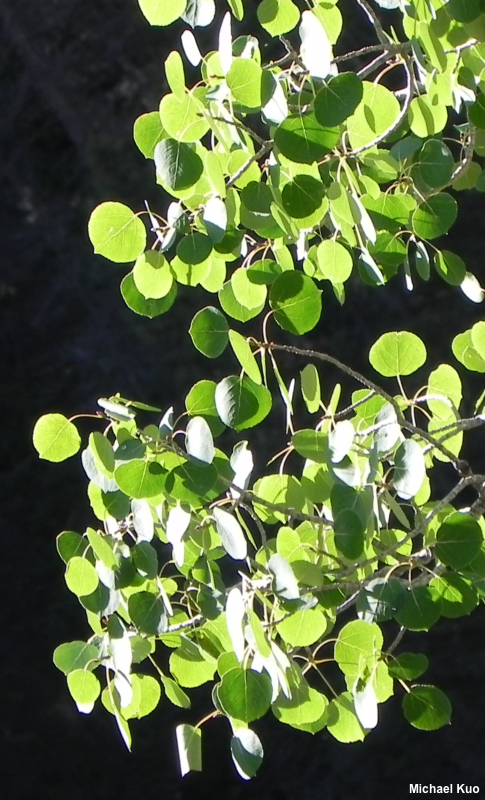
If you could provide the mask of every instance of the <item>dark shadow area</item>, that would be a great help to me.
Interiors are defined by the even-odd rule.
[[[193,291],[182,292],[172,313],[152,321],[133,315],[120,299],[119,282],[128,269],[95,257],[85,231],[90,210],[102,200],[119,200],[139,210],[145,200],[165,208],[165,201],[153,183],[153,164],[144,160],[132,141],[131,128],[137,115],[156,108],[166,88],[162,62],[183,28],[149,29],[134,0],[4,0],[0,5],[0,242],[0,341],[2,370],[0,492],[2,507],[2,735],[0,785],[7,800],[109,798],[187,800],[197,794],[227,800],[252,797],[261,800],[342,800],[408,796],[409,782],[480,784],[483,774],[481,747],[485,734],[483,608],[464,620],[440,622],[429,634],[413,635],[405,648],[428,653],[432,664],[426,679],[448,692],[454,708],[452,725],[431,735],[413,730],[402,717],[399,692],[381,708],[382,722],[363,744],[340,745],[325,731],[313,737],[265,719],[255,724],[267,752],[259,777],[247,785],[237,777],[229,755],[229,727],[220,720],[204,727],[204,773],[179,779],[173,731],[178,721],[194,722],[211,709],[207,690],[199,690],[192,711],[179,711],[165,701],[151,718],[133,724],[134,752],[128,755],[111,717],[101,708],[88,717],[79,715],[68,694],[63,676],[52,664],[52,650],[61,642],[89,635],[84,613],[66,588],[55,548],[55,534],[64,529],[83,530],[92,520],[85,497],[85,482],[79,458],[58,466],[38,461],[30,441],[36,417],[51,410],[70,414],[95,410],[97,397],[117,393],[163,407],[180,403],[194,382],[204,377],[219,380],[235,363],[209,362],[193,349],[186,330],[202,296]],[[349,286],[347,303],[341,310],[329,290],[325,290],[326,311],[317,329],[308,336],[307,345],[329,352],[364,372],[370,344],[384,331],[408,327],[425,339],[429,349],[429,369],[451,358],[451,338],[483,316],[483,308],[466,300],[459,291],[434,279],[407,293],[399,277],[385,290],[365,288],[357,281]],[[460,254],[483,283],[485,238],[482,195],[461,194],[460,216],[446,244]],[[484,438],[480,431],[469,436],[466,453],[478,471],[485,471]],[[255,449],[269,454],[274,447],[275,431],[269,427],[257,435]],[[474,400],[482,389],[481,375],[464,375],[465,391]],[[322,379],[325,396],[329,396],[337,375],[326,369]],[[270,422],[283,432],[284,416],[276,411]],[[302,367],[296,359],[286,362],[293,375]],[[352,35],[359,36],[358,19]]]

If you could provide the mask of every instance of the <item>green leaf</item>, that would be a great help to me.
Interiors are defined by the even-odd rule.
[[[191,702],[188,696],[175,681],[166,676],[161,676],[161,680],[163,685],[166,696],[171,703],[179,707],[186,708],[190,708]]]
[[[259,315],[259,313],[264,309],[264,302],[259,306],[255,308],[249,308],[241,304],[235,297],[231,281],[227,281],[219,292],[219,300],[222,308],[226,314],[235,319],[242,322],[246,322],[251,319]]]
[[[470,122],[478,128],[485,129],[485,94],[479,93],[475,102],[468,107],[468,115]]]
[[[187,4],[187,0],[138,0],[142,12],[150,24],[154,26],[167,26],[179,18],[185,10]]]
[[[436,543],[435,552],[438,559],[448,566],[458,570],[468,565],[480,552],[483,542],[483,533],[478,522],[465,514],[458,512],[451,514],[439,528],[436,535]]]
[[[340,132],[338,128],[334,128],[329,125],[320,124],[313,113],[305,113],[296,115],[290,115],[276,128],[274,136],[276,146],[281,153],[292,162],[310,164],[321,160],[337,146],[340,138]]]
[[[225,673],[218,687],[218,698],[224,712],[228,717],[248,723],[263,716],[268,710],[271,704],[272,688],[270,678],[264,673],[259,673],[237,667]]]
[[[229,6],[233,14],[238,21],[242,20],[244,16],[244,11],[243,0],[227,0]]]
[[[227,553],[235,560],[244,560],[247,556],[247,542],[240,524],[234,515],[220,508],[216,507],[212,511],[216,524],[217,530],[221,538],[222,544]]]
[[[382,578],[376,578],[362,588],[358,597],[356,605],[359,618],[369,623],[377,622],[381,622],[392,618],[403,601],[406,593],[405,587],[402,581],[392,577],[388,579]]]
[[[269,299],[271,308],[275,311],[275,319],[280,327],[298,335],[305,333],[314,328],[320,319],[322,308],[321,292],[310,277],[294,270],[283,273],[276,278],[270,289]]]
[[[334,77],[315,95],[314,108],[315,117],[322,126],[334,127],[343,123],[348,117],[352,115],[363,98],[363,84],[356,74],[351,72],[345,72]]]
[[[128,600],[128,611],[132,621],[135,626],[141,633],[158,636],[166,631],[167,625],[167,618],[164,604],[162,599],[151,593],[146,591],[140,591],[130,596]]]
[[[396,121],[400,112],[400,106],[398,101],[391,91],[379,83],[372,83],[364,81],[362,85],[363,89],[363,96],[353,115],[348,120],[347,125],[349,138],[351,145],[354,150],[365,147],[374,142],[378,143],[384,136],[387,131]]]
[[[430,585],[438,594],[441,598],[442,610],[442,615],[448,618],[455,619],[471,613],[478,604],[478,594],[477,590],[473,584],[456,573],[452,572],[448,572],[432,580]]]
[[[238,431],[253,427],[258,424],[269,414],[272,404],[271,394],[266,387],[258,385],[248,377],[229,376],[225,378],[217,385],[215,393],[215,404],[220,418],[225,425]]]
[[[328,435],[322,431],[318,431],[311,429],[303,429],[294,433],[291,440],[291,444],[299,454],[306,458],[318,463],[326,463],[328,456],[329,449],[328,444]]]
[[[94,456],[98,469],[104,474],[109,477],[112,475],[115,464],[115,459],[113,447],[107,437],[99,432],[96,431],[91,433],[89,437],[89,446]]]
[[[280,36],[294,29],[300,20],[300,12],[296,5],[290,0],[264,0],[259,5],[257,11],[257,17],[262,27],[273,37]]]
[[[252,273],[244,267],[240,267],[235,270],[231,277],[231,284],[235,298],[243,306],[249,309],[253,309],[260,308],[265,303],[267,294],[267,289],[265,285],[254,281]],[[244,198],[244,194],[250,187],[248,186],[243,190],[242,195]]]
[[[375,370],[386,377],[409,375],[413,373],[424,364],[427,356],[425,345],[418,336],[409,332],[401,331],[385,333],[374,343],[369,354],[369,361]]]
[[[58,552],[63,561],[67,564],[70,559],[75,556],[82,556],[87,549],[88,544],[85,538],[76,532],[70,531],[64,531],[58,535],[56,542]]]
[[[253,777],[257,772],[260,766],[264,756],[264,752],[263,747],[259,738],[254,732],[247,728],[239,728],[235,731],[231,741],[231,752],[234,763],[239,774],[243,779],[247,780]]]
[[[157,172],[164,184],[169,189],[177,192],[190,187],[197,183],[203,172],[203,163],[201,158],[189,144],[179,142],[171,138],[167,138],[157,144],[154,151],[154,158]]]
[[[421,730],[437,730],[450,722],[451,714],[451,705],[447,697],[441,690],[434,686],[430,685],[417,685],[412,687],[410,692],[406,694],[403,700],[403,709],[404,715],[407,720],[412,726]]]
[[[133,560],[138,571],[141,574],[149,580],[156,578],[158,574],[158,561],[156,549],[146,541],[139,541],[131,550]]]
[[[313,364],[307,364],[300,373],[301,381],[301,391],[306,406],[309,413],[317,413],[320,407],[321,396],[320,391],[320,385],[318,372],[316,368]]]
[[[134,260],[144,251],[146,243],[146,229],[141,219],[127,206],[116,202],[105,202],[95,208],[90,217],[88,228],[89,236],[95,252],[114,262],[123,263]]]
[[[149,159],[153,159],[156,145],[168,136],[162,126],[159,111],[142,114],[135,122],[133,133],[135,143],[144,156]]]
[[[180,768],[182,777],[192,771],[202,771],[202,732],[200,728],[196,728],[188,724],[181,724],[176,727],[176,736]]]
[[[173,281],[173,276],[170,270],[170,266],[163,255],[156,251],[148,251],[137,258],[132,272],[133,280],[137,290],[147,299],[160,299],[166,297],[172,287]]]
[[[108,541],[108,538],[103,534],[89,527],[87,532],[89,542],[97,558],[109,569],[113,569],[118,567],[118,561]]]
[[[218,415],[215,404],[215,396],[216,382],[204,380],[194,384],[185,400],[185,405],[189,416],[202,416],[207,421],[214,436],[218,435],[223,431],[225,427]]]
[[[326,239],[317,246],[317,260],[319,272],[314,276],[318,279],[320,276],[329,280],[333,283],[344,283],[350,276],[352,272],[353,262],[352,257],[347,248],[338,242],[332,239]]]
[[[457,214],[457,202],[451,195],[443,193],[439,193],[430,197],[424,202],[419,205],[413,213],[412,222],[412,227],[415,234],[421,238],[427,240],[433,239],[446,234],[456,220]]]
[[[335,658],[341,670],[347,675],[363,676],[365,668],[371,670],[377,664],[383,644],[382,632],[376,623],[370,624],[360,619],[346,624],[339,633],[335,646]]]
[[[338,741],[346,743],[364,740],[365,733],[356,715],[352,695],[348,692],[344,692],[329,703],[327,726],[328,730]]]
[[[229,340],[234,353],[242,368],[253,382],[261,386],[262,382],[261,374],[258,365],[248,342],[245,337],[233,330],[229,330]]]
[[[254,60],[243,58],[235,58],[226,77],[226,81],[234,99],[245,107],[253,109],[259,109],[263,103],[262,91],[263,81],[263,72],[261,68]]]
[[[439,189],[449,183],[454,169],[454,160],[451,152],[444,142],[438,139],[429,139],[423,146],[419,155],[416,166],[413,170],[413,175],[414,179],[424,182],[425,186],[431,189]]]
[[[298,175],[292,180],[285,184],[282,193],[282,204],[284,209],[291,218],[300,219],[308,217],[318,210],[321,206],[325,194],[325,190],[322,182],[311,176],[302,174],[304,175]]]
[[[158,495],[163,491],[165,484],[166,471],[157,462],[134,459],[132,461],[122,464],[115,471],[115,479],[121,490],[130,497],[137,499],[149,498]]]
[[[160,683],[153,677],[146,675],[131,674],[131,678],[133,693],[133,699],[129,706],[123,708],[122,712],[124,719],[130,719],[134,718],[138,719],[148,715],[157,707],[161,697],[161,690]]]
[[[75,556],[68,561],[65,577],[66,583],[70,591],[79,597],[90,594],[95,591],[98,585],[98,575],[93,565],[85,558]]]
[[[174,94],[168,94],[163,97],[160,106],[160,115],[164,129],[172,140],[179,142],[190,143],[199,141],[209,129],[209,124],[203,116],[204,106],[198,96],[198,89],[186,94],[184,93],[180,99]]]
[[[446,283],[457,286],[461,285],[466,275],[466,265],[460,257],[450,251],[444,250],[435,254],[434,259],[434,264],[435,268],[438,273]]]
[[[401,625],[410,630],[417,631],[428,630],[439,619],[441,612],[441,605],[435,593],[431,591],[428,587],[424,586],[423,587],[411,588],[407,593],[406,597],[395,615],[397,622]]]
[[[177,286],[174,281],[166,296],[157,299],[147,298],[139,291],[136,285],[133,272],[127,274],[121,284],[121,292],[126,305],[133,311],[141,316],[145,316],[151,319],[162,314],[167,312],[172,306],[175,301],[177,294]]]
[[[67,682],[69,690],[81,713],[90,713],[96,700],[100,696],[101,689],[99,681],[93,673],[87,670],[82,669],[78,669],[71,672],[67,675]]]
[[[446,105],[440,100],[437,94],[432,96],[425,94],[414,98],[411,102],[408,116],[410,128],[415,135],[423,139],[435,135],[443,130],[448,120],[448,114]]]
[[[280,693],[272,706],[272,711],[275,717],[281,722],[296,728],[306,730],[305,726],[310,726],[325,717],[328,706],[328,702],[322,694],[310,687],[304,678],[298,675],[298,679],[291,685],[291,699]]]
[[[81,439],[75,425],[71,422],[62,414],[45,414],[36,422],[33,433],[33,444],[38,453],[40,458],[53,462],[59,462],[64,460],[75,454],[79,451],[81,443]]]
[[[468,370],[480,372],[485,372],[485,360],[474,347],[472,336],[472,330],[468,330],[463,333],[456,336],[452,343],[452,351],[455,356]]]
[[[170,471],[167,476],[165,488],[166,492],[173,498],[189,505],[193,508],[200,508],[204,503],[208,494],[213,488],[216,483],[218,475],[217,470],[214,465],[200,464],[193,462],[185,462]]]
[[[210,358],[216,358],[224,351],[227,345],[229,328],[227,321],[223,313],[214,307],[209,306],[198,311],[192,320],[189,332],[193,343],[196,348],[206,356]]]
[[[277,624],[277,630],[283,640],[294,647],[303,647],[308,646],[320,640],[327,628],[327,620],[323,612],[319,609],[314,608],[296,612]]]
[[[427,669],[429,664],[428,658],[423,654],[408,653],[404,652],[393,658],[388,663],[389,674],[395,678],[407,681],[420,677]]]
[[[53,656],[53,660],[56,667],[65,674],[78,670],[84,670],[91,661],[92,663],[99,658],[98,648],[94,645],[81,641],[75,641],[62,644],[55,649]],[[94,662],[91,666],[96,666]]]
[[[184,638],[182,647],[177,648],[170,656],[170,669],[173,675],[181,686],[186,687],[193,688],[201,685],[212,679],[216,670],[217,662],[214,660],[206,660],[201,653],[200,649],[188,639]]]
[[[171,90],[178,100],[181,101],[185,98],[185,76],[183,62],[179,52],[175,50],[169,53],[169,55],[165,61],[165,71],[167,80]]]

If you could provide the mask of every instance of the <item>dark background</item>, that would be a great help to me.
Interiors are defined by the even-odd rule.
[[[79,458],[57,466],[38,460],[31,446],[31,432],[37,416],[53,410],[69,414],[96,410],[96,398],[116,392],[164,407],[181,401],[196,379],[222,377],[224,366],[203,359],[191,346],[186,329],[202,298],[194,291],[182,292],[172,313],[153,321],[137,317],[121,302],[118,283],[127,270],[94,256],[85,229],[91,209],[102,200],[119,200],[139,210],[146,199],[162,212],[167,203],[153,184],[153,164],[144,160],[131,140],[132,123],[139,114],[156,108],[165,88],[163,62],[183,27],[150,29],[133,0],[1,0],[0,5],[0,310],[2,454],[0,463],[2,631],[1,795],[12,800],[72,798],[188,798],[199,792],[215,797],[278,800],[356,797],[367,800],[380,793],[398,798],[407,796],[409,782],[465,782],[485,787],[482,752],[485,722],[483,609],[457,622],[443,620],[428,634],[410,636],[405,648],[428,653],[432,662],[426,679],[448,692],[454,707],[452,726],[432,734],[413,730],[402,718],[399,693],[381,708],[381,724],[362,744],[340,745],[324,731],[314,737],[264,719],[255,724],[267,752],[259,777],[246,785],[234,773],[229,754],[229,729],[221,720],[204,727],[204,773],[179,779],[172,730],[179,721],[194,722],[211,708],[203,688],[191,712],[174,709],[165,701],[151,718],[133,724],[133,754],[126,753],[112,718],[101,709],[86,717],[77,713],[62,676],[51,663],[56,644],[89,635],[83,612],[65,588],[62,565],[55,552],[55,535],[64,528],[83,530],[90,521]],[[343,310],[326,292],[326,314],[307,342],[364,369],[369,346],[385,330],[410,328],[427,340],[430,369],[450,356],[451,338],[483,316],[483,309],[435,279],[407,294],[399,277],[383,291],[351,283]],[[460,196],[460,217],[447,241],[483,282],[483,196],[467,192]],[[350,0],[350,42],[364,43],[365,21]],[[475,432],[466,452],[477,470],[484,471],[483,436]],[[465,390],[477,397],[482,382],[464,374]],[[325,376],[330,393],[332,374]],[[271,423],[282,424],[276,412]]]

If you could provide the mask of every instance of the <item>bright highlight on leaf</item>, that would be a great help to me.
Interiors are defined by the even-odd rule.
[[[41,417],[37,422],[34,428],[33,435],[33,444],[38,453],[40,458],[54,462],[59,462],[64,460],[75,454],[79,451],[81,443],[81,439],[74,424],[61,414],[48,414]]]
[[[369,354],[369,361],[375,370],[386,377],[403,376],[412,374],[424,364],[427,356],[425,347],[420,338],[409,332],[401,331],[383,334],[372,347]]]
[[[136,216],[131,209],[121,203],[113,202],[105,202],[98,206],[92,213],[89,221],[88,232],[95,252],[114,262],[128,262],[134,260],[144,251],[146,243],[146,229],[140,217]]]

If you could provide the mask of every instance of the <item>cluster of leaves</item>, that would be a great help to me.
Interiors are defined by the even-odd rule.
[[[127,746],[131,744],[129,721],[154,711],[162,695],[182,709],[191,706],[186,689],[212,682],[212,711],[197,724],[176,727],[182,774],[201,767],[201,724],[221,714],[230,722],[232,758],[243,779],[255,775],[263,756],[262,744],[250,724],[271,710],[278,721],[312,734],[325,728],[341,742],[361,740],[378,722],[378,706],[402,686],[404,715],[417,729],[434,730],[450,721],[450,702],[437,687],[416,681],[428,668],[424,655],[396,651],[406,630],[427,631],[441,616],[454,618],[470,613],[485,593],[485,555],[482,495],[485,479],[459,457],[464,433],[483,423],[483,396],[477,400],[474,417],[461,419],[462,381],[451,363],[422,374],[427,355],[424,343],[411,332],[387,332],[370,348],[370,366],[383,377],[396,380],[394,395],[331,356],[271,341],[267,331],[273,320],[284,331],[299,336],[315,328],[322,315],[322,291],[333,291],[341,304],[352,272],[368,284],[381,285],[400,273],[411,290],[416,279],[428,280],[431,268],[476,303],[485,293],[458,255],[431,243],[447,232],[457,216],[457,202],[447,189],[485,188],[481,159],[485,154],[485,4],[480,0],[377,0],[383,10],[401,8],[404,34],[387,33],[367,0],[355,0],[373,24],[377,43],[334,57],[343,22],[336,0],[310,1],[303,13],[293,0],[263,0],[256,11],[264,37],[282,45],[279,58],[262,64],[260,41],[252,34],[233,37],[233,28],[244,16],[243,0],[232,0],[218,30],[218,49],[201,56],[194,34],[186,29],[180,42],[190,66],[201,68],[201,80],[187,89],[183,57],[174,49],[164,62],[169,90],[156,111],[139,117],[133,134],[140,151],[154,162],[157,182],[171,198],[165,216],[149,208],[137,213],[117,202],[101,203],[90,217],[89,234],[96,252],[117,263],[136,262],[121,284],[123,299],[134,312],[152,318],[171,309],[179,286],[200,286],[215,299],[195,314],[189,332],[196,349],[213,359],[231,345],[238,371],[218,382],[203,379],[191,388],[177,417],[170,408],[158,424],[141,425],[139,415],[160,410],[117,396],[99,400],[104,430],[92,432],[82,455],[91,506],[101,528],[60,534],[57,548],[66,565],[66,583],[84,608],[93,633],[88,641],[62,644],[53,656],[80,711],[90,713],[98,697],[117,722]],[[250,442],[241,439],[228,453],[217,440],[227,427],[239,433],[260,424],[272,411],[272,376],[287,410],[279,468],[254,479]],[[77,453],[82,443],[73,419],[47,413],[34,428],[34,444],[42,458],[58,462]],[[215,0],[138,0],[150,24],[165,25],[181,17],[192,27],[210,24],[215,15]],[[485,323],[480,322],[453,340],[453,355],[467,369],[485,373]],[[359,385],[342,408],[340,384],[322,400],[318,363],[330,363]],[[431,501],[429,473],[436,461],[448,463],[456,479],[446,497]],[[305,359],[299,375],[287,381],[276,359],[287,351]],[[456,510],[453,501],[470,485],[478,496],[470,509]],[[233,328],[260,316],[260,342]],[[406,391],[403,380],[420,370],[420,388]],[[391,69],[405,85],[398,90],[385,85]],[[312,420],[310,427],[298,427],[300,417]],[[95,671],[105,670],[104,690]]]

